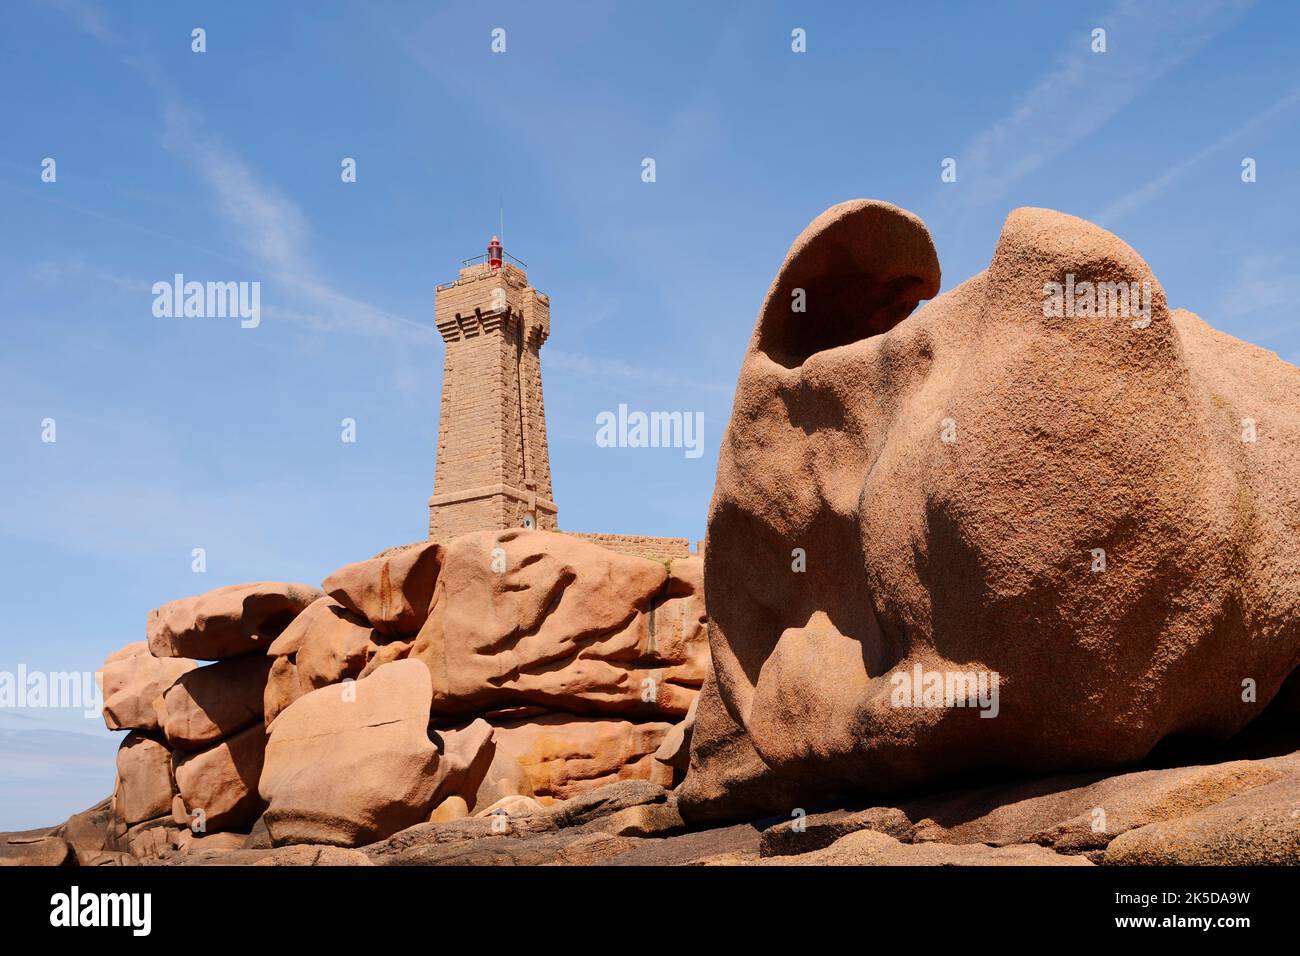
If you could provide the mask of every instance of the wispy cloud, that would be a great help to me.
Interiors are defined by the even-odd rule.
[[[1094,221],[1108,227],[1129,215],[1158,196],[1202,162],[1265,128],[1279,117],[1300,104],[1300,88],[1296,88],[1268,107],[1217,141],[1171,167],[1165,172],[1124,196],[1113,201],[1094,217]]]
[[[32,269],[32,279],[45,285],[58,286],[70,279],[88,277],[126,292],[137,293],[147,293],[153,284],[149,280],[125,276],[90,265],[80,258],[69,258],[60,260],[47,260],[39,262]]]
[[[634,365],[614,359],[597,357],[548,348],[543,361],[549,367],[597,379],[630,382],[672,389],[690,389],[729,395],[735,390],[732,385],[720,381],[704,380],[678,375],[652,367]]]
[[[87,0],[45,0],[46,4],[71,18],[83,32],[108,45],[116,44],[118,39],[109,24],[107,16],[102,9]]]
[[[1296,270],[1294,254],[1278,254],[1246,257],[1239,265],[1237,273],[1225,292],[1219,311],[1224,318],[1232,320],[1243,320],[1263,314],[1270,322],[1271,330],[1275,332],[1300,327],[1300,320],[1276,323],[1277,315],[1293,315],[1295,302],[1300,300],[1300,271]]]
[[[165,107],[163,145],[185,159],[196,171],[215,196],[221,216],[235,230],[235,237],[247,251],[276,272],[298,275],[306,270],[303,251],[310,231],[305,216],[296,204],[272,187],[259,181],[251,167],[233,152],[211,137],[204,137],[194,114],[173,103]]]
[[[189,163],[215,200],[216,211],[242,249],[281,286],[287,305],[266,302],[266,317],[294,323],[318,331],[343,330],[365,334],[430,339],[430,327],[391,313],[338,291],[320,275],[309,255],[311,229],[306,216],[295,202],[256,174],[255,170],[234,150],[204,131],[197,115],[173,102],[164,109],[163,145]]]
[[[257,268],[279,284],[274,294],[263,299],[263,314],[268,320],[289,322],[316,331],[343,331],[374,336],[397,337],[414,341],[432,341],[429,327],[343,293],[323,277],[310,255],[311,229],[306,215],[293,200],[257,174],[256,170],[235,150],[204,129],[200,114],[184,106],[174,90],[148,60],[135,55],[113,30],[105,10],[86,0],[48,0],[51,6],[69,16],[77,27],[107,46],[126,65],[138,73],[162,98],[163,145],[191,167],[214,199],[215,210],[239,246]]]
[[[1203,0],[1193,3],[1152,0],[1148,2],[1124,1],[1090,25],[1084,24],[1055,55],[1053,68],[1017,100],[1006,115],[973,137],[957,155],[962,190],[944,190],[944,195],[975,205],[996,201],[1018,182],[1099,129],[1169,71],[1178,66],[1229,27],[1251,6],[1253,0]],[[1092,53],[1089,44],[1091,26],[1107,29],[1107,53]]]

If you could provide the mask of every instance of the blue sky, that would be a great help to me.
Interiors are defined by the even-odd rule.
[[[1048,206],[1101,222],[1147,258],[1174,304],[1294,362],[1300,360],[1296,218],[1300,203],[1300,98],[1294,5],[1278,2],[912,4],[886,13],[879,3],[164,3],[19,0],[4,7],[0,44],[0,298],[5,347],[0,353],[0,568],[9,598],[0,628],[0,669],[93,670],[112,649],[143,637],[147,610],[172,598],[251,579],[318,581],[337,566],[423,535],[432,483],[443,347],[432,327],[433,288],[484,247],[504,206],[505,244],[552,300],[552,335],[542,354],[554,484],[562,528],[701,537],[735,376],[763,294],[793,237],[824,207],[853,197],[883,198],[919,213],[935,236],[947,290],[986,266],[1005,215],[1019,205]],[[115,738],[71,710],[0,714],[0,829],[55,822],[109,794]],[[262,325],[242,330],[236,320],[154,318],[151,285],[178,272],[193,280],[262,282]],[[635,409],[703,412],[705,453],[597,447],[595,417],[623,402]],[[342,158],[357,159],[357,183],[340,182]],[[940,183],[941,161],[956,158],[958,182]],[[192,548],[207,549],[207,574],[191,572]],[[357,443],[340,442],[342,418],[357,420]],[[1256,159],[1258,182],[1241,182],[1242,157]],[[1095,27],[1107,29],[1107,53],[1089,51]],[[192,28],[207,30],[207,53],[191,52]],[[807,53],[791,52],[791,30],[807,30]],[[58,442],[40,441],[42,419],[55,418]],[[641,182],[642,158],[656,159],[657,182]],[[57,182],[41,182],[43,158],[57,160]],[[506,53],[489,49],[495,27],[506,29]]]

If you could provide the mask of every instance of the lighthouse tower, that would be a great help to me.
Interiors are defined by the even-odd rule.
[[[481,530],[501,530],[517,527],[556,530],[557,505],[553,501],[539,353],[549,334],[549,298],[529,285],[525,264],[507,255],[495,235],[485,254],[462,264],[457,280],[437,287],[435,294],[436,325],[446,344],[434,492],[429,501],[429,537],[444,538]]]

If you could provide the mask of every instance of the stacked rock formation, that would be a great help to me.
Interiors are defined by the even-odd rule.
[[[103,667],[106,725],[111,729],[129,731],[117,754],[118,775],[109,815],[128,828],[123,837],[110,841],[113,847],[139,857],[152,857],[167,849],[234,843],[218,834],[247,831],[266,807],[257,790],[266,747],[263,699],[271,662],[267,650],[300,613],[323,595],[318,589],[301,584],[263,583],[226,587],[195,597],[171,602],[148,614],[147,643],[132,644],[110,656]]]
[[[687,718],[708,666],[701,560],[693,557],[666,563],[620,554],[563,534],[520,530],[481,533],[397,548],[332,573],[319,589],[301,584],[263,583],[227,587],[165,605],[148,615],[147,640],[112,654],[103,667],[106,724],[128,733],[119,750],[117,783],[112,800],[92,811],[111,834],[81,862],[114,862],[113,853],[149,858],[177,849],[232,848],[246,843],[367,845],[430,818],[445,822],[505,805],[537,808],[625,779],[671,787],[686,771]]]

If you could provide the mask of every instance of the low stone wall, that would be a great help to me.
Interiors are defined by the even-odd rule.
[[[625,554],[657,560],[674,559],[690,557],[694,554],[702,554],[703,542],[698,542],[698,552],[692,552],[690,539],[686,538],[575,532],[564,531],[562,533],[586,540],[609,550]]]

